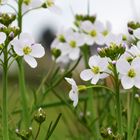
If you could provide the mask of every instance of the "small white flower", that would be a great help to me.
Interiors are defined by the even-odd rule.
[[[121,78],[121,82],[124,89],[129,89],[133,87],[133,86],[137,86],[135,87],[140,88],[140,58],[138,57],[134,59],[133,60],[131,64],[126,60],[124,59],[119,59],[116,64],[116,66]]]
[[[37,60],[36,62],[35,58],[40,58],[44,56],[45,55],[45,51],[41,44],[36,44],[33,38],[27,33],[21,33],[19,39],[14,39],[11,43],[13,46],[14,50],[19,56],[23,56],[24,60],[33,68],[35,68],[37,65]]]
[[[81,72],[80,76],[82,80],[83,79],[85,81],[91,80],[92,85],[93,84],[95,84],[100,80],[98,79],[102,79],[105,78],[109,75],[103,72],[106,72],[109,64],[108,63],[108,59],[106,58],[102,58],[98,56],[94,55],[95,56],[90,57],[89,62],[90,69],[87,69]]]
[[[0,44],[3,44],[5,42],[6,38],[6,34],[4,32],[0,32]]]
[[[66,55],[70,58],[68,59],[74,60],[78,59],[80,55],[80,47],[84,45],[85,43],[85,41],[83,35],[79,33],[75,32],[71,30],[68,31],[70,32],[68,32],[64,35],[65,41],[66,42],[61,45],[61,49],[60,49],[63,55],[64,54]]]
[[[72,88],[70,92],[69,93],[69,97],[73,102],[73,106],[76,107],[78,103],[78,97],[79,91],[78,93],[78,88],[75,81],[71,78],[65,78],[66,81],[70,84]]]
[[[95,43],[99,45],[103,45],[104,43],[104,37],[102,33],[104,29],[103,24],[101,22],[97,21],[94,23],[91,22],[87,20],[88,21],[85,21],[81,23],[81,28],[80,26],[81,30],[85,33],[86,41],[86,43],[89,45],[93,45]]]
[[[110,33],[110,34],[106,36],[105,44],[108,46],[110,46],[112,43],[118,45],[122,44],[123,40],[122,42],[122,38],[123,38],[121,34],[117,35]]]

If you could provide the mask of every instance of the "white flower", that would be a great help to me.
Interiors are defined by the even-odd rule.
[[[94,23],[93,23],[88,20],[83,22],[82,22],[80,27],[81,29],[86,35],[85,38],[86,36],[86,43],[89,45],[93,45],[95,43],[99,45],[103,45],[104,43],[104,37],[102,33],[104,29],[104,27],[102,23],[98,21],[97,21]]]
[[[5,42],[6,38],[6,34],[4,32],[0,32],[0,44],[3,44]]]
[[[27,33],[21,33],[19,39],[14,39],[11,43],[13,46],[14,50],[19,56],[23,56],[24,60],[33,68],[35,68],[37,65],[37,60],[36,62],[35,58],[40,58],[44,56],[45,55],[45,51],[41,44],[36,44],[33,38],[32,37],[32,36]]]
[[[98,56],[94,55],[95,56],[90,57],[89,62],[90,69],[83,70],[80,75],[81,79],[83,79],[85,81],[91,80],[92,85],[93,84],[95,84],[100,80],[98,79],[102,79],[105,78],[109,75],[103,72],[106,72],[109,64],[108,63],[108,59],[106,58],[102,58]]]
[[[135,87],[140,88],[140,59],[139,57],[135,57],[137,58],[133,59],[132,63],[130,64],[127,60],[123,59],[119,59],[116,64],[116,66],[121,78],[121,82],[124,89],[129,89],[133,87],[133,86],[137,86]]]
[[[73,106],[76,107],[78,103],[78,96],[79,92],[78,94],[78,88],[75,81],[71,78],[65,78],[65,79],[72,87],[71,91],[69,93],[69,97],[73,102]]]
[[[75,32],[71,30],[69,30],[65,35],[64,33],[65,42],[61,44],[61,48],[60,48],[62,55],[66,55],[70,58],[68,59],[74,60],[78,59],[80,55],[80,47],[84,45],[85,43],[85,41],[83,35],[79,33]]]
[[[110,33],[110,34],[106,36],[105,44],[108,46],[109,46],[113,43],[114,44],[119,45],[123,43],[122,38],[123,40],[123,36],[121,34],[117,35]]]
[[[22,9],[23,13],[29,10],[36,8],[41,7],[43,3],[42,0],[24,0],[22,5]]]

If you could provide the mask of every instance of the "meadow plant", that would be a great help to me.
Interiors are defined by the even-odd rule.
[[[51,107],[55,107],[60,105],[65,106],[73,113],[78,123],[80,123],[83,128],[86,129],[84,134],[71,135],[68,139],[77,140],[139,140],[140,134],[140,116],[139,112],[140,98],[139,92],[140,86],[140,23],[128,22],[128,35],[112,33],[110,22],[104,24],[97,19],[95,15],[90,15],[88,10],[88,15],[75,15],[75,20],[72,27],[60,30],[56,36],[50,47],[52,58],[54,64],[43,78],[39,85],[33,92],[33,97],[28,95],[28,90],[25,78],[25,73],[24,62],[28,64],[31,68],[37,68],[37,62],[36,58],[42,58],[45,54],[45,49],[41,44],[36,42],[30,34],[23,31],[23,17],[30,12],[34,10],[38,10],[42,8],[49,10],[55,13],[61,13],[60,8],[56,5],[54,0],[15,0],[16,8],[6,0],[0,0],[0,6],[9,6],[13,11],[13,13],[0,13],[0,56],[1,54],[0,64],[3,70],[2,77],[3,90],[1,107],[2,113],[2,130],[1,139],[6,140],[14,140],[18,139],[25,140],[46,140],[50,139],[60,120],[63,112],[58,114],[57,118],[49,123],[47,119],[49,116],[44,109]],[[16,119],[13,126],[9,122],[9,118],[14,116],[9,113],[8,96],[8,75],[10,67],[15,62],[17,63],[18,71],[18,75],[20,106],[14,113],[19,115]],[[67,81],[70,84],[71,88],[69,95],[70,100],[59,94],[58,87],[66,84]],[[54,94],[59,101],[59,102],[48,104],[46,102],[46,97],[49,93]],[[45,135],[41,136],[40,135],[42,124],[46,121],[50,124],[46,128]],[[74,73],[80,62],[84,63],[81,72],[74,76]],[[80,83],[78,86],[73,77],[78,78]],[[63,92],[67,94],[68,90],[63,86]],[[36,128],[32,127],[34,120],[36,123]],[[17,21],[17,25],[13,26],[13,21]],[[94,47],[97,51],[92,52]],[[81,132],[78,127],[76,128]]]

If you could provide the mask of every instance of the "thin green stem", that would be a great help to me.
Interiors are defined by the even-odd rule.
[[[26,93],[27,94],[26,90],[25,81],[25,76],[24,72],[25,74],[24,69],[23,58],[18,58],[20,59],[17,59],[19,71],[19,82],[21,101],[21,105],[23,110],[22,113],[23,120],[25,129],[29,128],[29,123],[30,123],[28,107],[27,97]],[[20,34],[22,31],[22,6],[23,0],[18,0],[18,25],[20,29]]]
[[[7,69],[8,65],[7,59],[8,55],[7,50],[7,45],[4,50],[4,57],[3,72],[3,99],[2,114],[2,118],[3,132],[3,140],[9,140],[8,124],[8,110],[7,99],[7,95],[8,81],[8,77],[7,72],[8,74],[8,67]]]
[[[128,129],[127,136],[127,140],[132,140],[133,131],[134,123],[134,104],[135,106],[134,101],[134,97],[136,92],[136,88],[134,86],[133,88],[133,93],[130,94],[129,92],[128,97]]]
[[[116,66],[114,71],[115,79],[115,89],[116,97],[115,95],[116,99],[116,106],[117,120],[118,132],[121,136],[122,134],[122,114],[121,107],[120,92],[120,85],[118,75],[116,68]]]
[[[41,125],[40,123],[38,128],[37,133],[34,140],[37,140],[38,137],[40,132],[41,126]]]
[[[21,103],[23,111],[22,109],[22,112],[23,120],[26,130],[29,126],[29,114],[28,105],[26,93],[25,82],[24,70],[23,63],[23,61],[21,57],[18,61],[19,73],[19,81],[20,95]]]

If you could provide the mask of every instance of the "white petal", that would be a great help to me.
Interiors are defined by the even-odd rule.
[[[100,76],[100,74],[96,74],[96,76],[95,74],[91,81],[92,84],[96,84],[99,80]]]
[[[90,68],[93,68],[93,66],[98,66],[98,62],[99,56],[93,55],[95,56],[90,57],[89,62],[89,64]]]
[[[0,44],[4,43],[6,39],[6,34],[4,32],[0,32]]]
[[[85,42],[86,44],[91,46],[92,45],[93,45],[95,41],[94,38],[89,35],[85,35]]]
[[[131,64],[132,68],[134,68],[139,74],[140,72],[140,57],[136,57],[135,60],[134,58]]]
[[[25,55],[24,58],[25,61],[33,68],[37,67],[37,63],[35,59],[36,58],[31,57],[33,56]]]
[[[140,89],[140,74],[139,75],[135,75],[137,76],[134,78],[134,85],[138,88]]]
[[[108,59],[106,58],[97,58],[99,59],[98,64],[99,68],[100,66],[100,71],[102,71],[102,72],[107,70],[109,63],[108,64]]]
[[[48,7],[48,11],[49,10],[53,13],[60,15],[62,14],[62,11],[58,6],[54,5],[55,6]]]
[[[123,76],[121,79],[121,82],[124,89],[129,89],[133,87],[134,85],[134,79],[127,76]]]
[[[104,41],[105,37],[101,34],[99,32],[95,40],[96,44],[101,45],[105,44],[105,39]]]
[[[81,29],[88,33],[94,29],[94,25],[88,20],[81,23]]]
[[[92,79],[93,75],[94,76],[92,71],[90,70],[92,69],[85,69],[87,70],[83,70],[80,74],[81,79],[85,81],[87,81],[91,79]]]
[[[135,30],[134,29],[133,33],[136,38],[140,39],[140,28],[139,28]]]
[[[76,85],[76,82],[71,78],[69,78],[65,77],[65,79],[68,83],[72,85]]]
[[[35,44],[31,46],[32,52],[29,54],[34,57],[39,58],[43,57],[45,55],[45,51],[44,47],[40,44]]]
[[[130,68],[130,64],[126,61],[128,60],[120,59],[119,59],[116,64],[117,70],[120,74],[127,74],[127,73]]]
[[[34,39],[30,34],[26,33],[21,33],[20,35],[20,39],[23,43],[24,42],[31,44],[31,45],[35,43],[35,40]]]
[[[69,97],[73,102],[73,106],[76,107],[78,103],[78,94],[77,90],[72,89],[69,93]]]
[[[12,46],[13,44],[13,48],[17,55],[18,54],[19,56],[23,56],[24,55],[23,51],[23,47],[21,45],[19,40],[16,39],[12,41],[11,44]]]
[[[80,49],[79,48],[75,48],[75,50],[74,48],[70,54],[69,53],[69,57],[71,60],[75,60],[79,58],[80,54]]]

